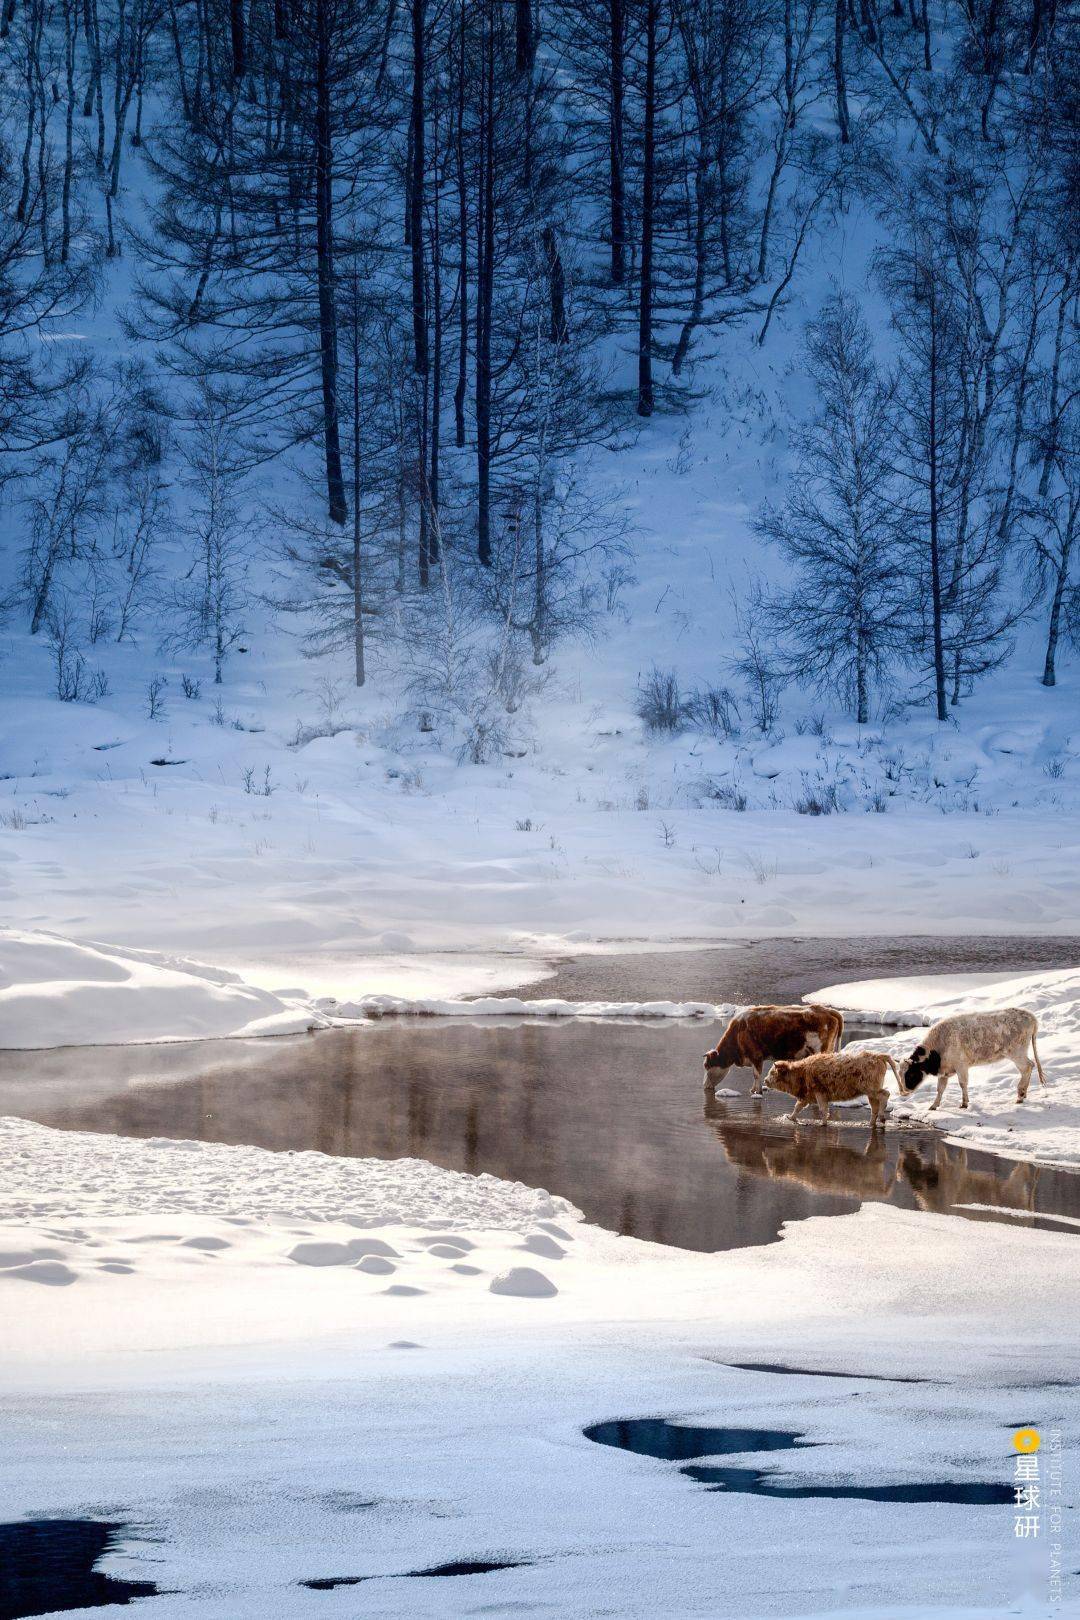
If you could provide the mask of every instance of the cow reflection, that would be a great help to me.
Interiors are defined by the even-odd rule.
[[[729,1162],[758,1176],[797,1183],[811,1191],[878,1201],[890,1197],[896,1178],[896,1167],[892,1163],[886,1139],[879,1133],[870,1133],[865,1147],[844,1141],[832,1132],[772,1133],[746,1127],[708,1111],[714,1128]]]
[[[796,1184],[814,1193],[874,1201],[892,1200],[936,1213],[947,1213],[961,1205],[981,1205],[988,1209],[1034,1210],[1039,1167],[1017,1162],[1005,1175],[977,1167],[980,1156],[935,1140],[903,1147],[887,1133],[852,1134],[847,1141],[836,1131],[800,1132],[762,1128],[730,1114],[722,1103],[706,1107],[706,1114],[730,1164],[762,1178]]]
[[[930,1212],[947,1213],[958,1205],[979,1205],[995,1209],[1034,1210],[1038,1167],[1030,1164],[1018,1162],[1004,1178],[989,1170],[975,1169],[967,1149],[942,1147],[932,1159],[912,1150],[905,1150],[900,1157],[899,1173],[910,1186],[919,1207]]]

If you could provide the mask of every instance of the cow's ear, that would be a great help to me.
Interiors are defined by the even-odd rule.
[[[926,1048],[920,1044],[914,1050],[912,1054],[912,1061],[920,1061],[926,1057]]]
[[[941,1056],[939,1052],[935,1051],[930,1051],[927,1055],[925,1061],[925,1066],[928,1073],[936,1075],[939,1074],[941,1067]]]

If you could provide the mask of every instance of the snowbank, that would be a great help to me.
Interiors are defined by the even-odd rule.
[[[1011,1156],[1032,1157],[1047,1164],[1080,1165],[1080,967],[1022,975],[978,974],[868,980],[825,986],[805,999],[826,1002],[850,1014],[906,1029],[906,1033],[863,1043],[901,1057],[909,1053],[931,1023],[956,1013],[1019,1005],[1035,1014],[1039,1021],[1038,1048],[1048,1083],[1041,1088],[1035,1075],[1025,1103],[1016,1103],[1016,1069],[1008,1062],[974,1070],[970,1085],[971,1109],[961,1110],[959,1086],[952,1081],[938,1111],[930,1117],[927,1112],[936,1090],[928,1081],[909,1098],[899,1098],[890,1106],[893,1115],[938,1122],[955,1140]]]
[[[599,1001],[575,1002],[553,998],[529,1000],[513,997],[479,997],[467,1000],[444,998],[412,998],[387,995],[372,995],[341,1003],[333,998],[320,998],[315,1004],[326,1016],[346,1020],[392,1016],[598,1018],[654,1019],[728,1019],[740,1010],[736,1005],[670,1001],[624,1002]]]
[[[314,1152],[274,1152],[254,1147],[59,1131],[13,1117],[0,1119],[0,1221],[31,1219],[92,1221],[132,1215],[196,1213],[227,1219],[309,1221],[344,1219],[356,1228],[388,1224],[441,1222],[494,1228],[545,1219],[579,1220],[581,1215],[566,1200],[485,1174],[474,1176],[444,1169],[422,1159],[355,1159]]]
[[[334,1024],[392,1016],[600,1018],[730,1018],[736,1007],[695,1002],[575,1002],[553,999],[526,1001],[518,997],[484,996],[469,1000],[447,997],[406,997],[378,993],[343,1001],[327,995],[310,1001],[302,988],[276,993],[247,983],[238,973],[160,953],[71,940],[46,932],[0,929],[0,1050],[300,1033]]]
[[[289,1034],[324,1026],[327,1020],[306,1006],[244,983],[237,974],[180,958],[97,943],[80,943],[49,933],[11,929],[0,931],[0,1048],[20,1049],[178,1039]]]
[[[473,1333],[516,1323],[694,1322],[720,1309],[728,1334],[805,1320],[816,1325],[870,1315],[886,1335],[915,1313],[923,1353],[935,1337],[952,1338],[962,1320],[975,1334],[1004,1332],[1022,1289],[1025,1334],[1051,1334],[1080,1310],[1080,1279],[1071,1236],[979,1224],[869,1203],[854,1216],[789,1222],[780,1244],[706,1255],[630,1239],[588,1224],[568,1201],[518,1183],[449,1171],[417,1159],[380,1160],[60,1131],[15,1119],[0,1119],[0,1303],[6,1367],[32,1378],[45,1341],[54,1361],[214,1344],[292,1341],[347,1330],[369,1344],[385,1343],[393,1327],[460,1324]],[[988,1274],[979,1256],[996,1257]]]

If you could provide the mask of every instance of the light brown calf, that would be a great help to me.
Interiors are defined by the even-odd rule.
[[[877,1127],[886,1112],[888,1097],[884,1082],[887,1069],[891,1069],[899,1082],[900,1076],[896,1063],[887,1053],[862,1051],[810,1056],[799,1061],[775,1063],[769,1077],[770,1088],[782,1090],[797,1100],[789,1119],[794,1121],[811,1102],[817,1103],[823,1126],[829,1122],[830,1104],[866,1095],[870,1103],[873,1127]]]

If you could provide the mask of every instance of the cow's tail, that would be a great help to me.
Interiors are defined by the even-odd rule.
[[[1032,1054],[1036,1065],[1041,1086],[1045,1086],[1046,1083],[1041,1061],[1038,1054],[1036,1040],[1036,1034],[1033,1030],[1031,1041]]]
[[[903,1080],[898,1066],[894,1058],[889,1054],[882,1054],[888,1067],[892,1072],[897,1081],[900,1091],[904,1092]]]
[[[844,1023],[843,1015],[835,1009],[819,1004],[811,1004],[811,1010],[816,1013],[828,1015],[829,1023],[822,1038],[821,1052],[826,1053],[834,1053],[840,1050],[843,1035]]]

